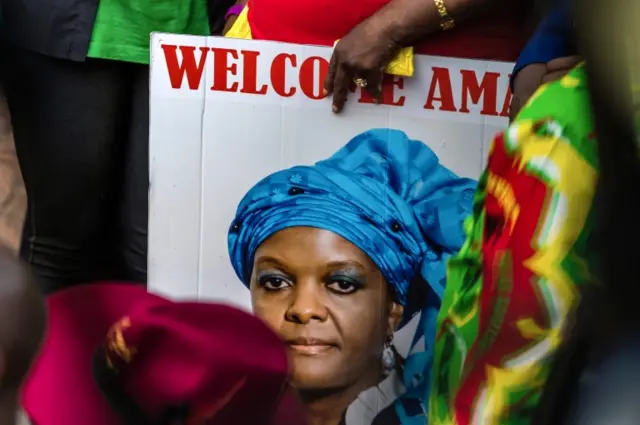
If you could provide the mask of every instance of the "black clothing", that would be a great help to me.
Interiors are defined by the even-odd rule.
[[[27,191],[28,207],[20,255],[32,265],[46,293],[78,283],[110,279],[146,282],[148,203],[148,151],[149,99],[148,66],[122,62],[92,59],[80,62],[58,59],[21,49],[11,49],[4,53],[12,65],[4,69],[5,92],[12,119],[16,149]]]
[[[12,46],[32,51],[56,58],[80,61],[85,60],[98,8],[99,0],[0,0],[2,23],[0,27],[0,33],[3,39]],[[232,0],[208,0],[209,19],[212,35],[220,34],[224,25],[224,16],[229,7],[236,2]]]

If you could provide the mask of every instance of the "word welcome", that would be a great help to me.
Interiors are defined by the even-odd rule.
[[[260,51],[243,49],[235,49],[216,47],[200,47],[184,45],[161,44],[172,89],[200,90],[204,79],[204,71],[208,59],[213,61],[213,77],[210,91],[241,93],[251,95],[265,95],[271,91],[281,97],[285,98],[294,96],[299,91],[309,99],[318,100],[324,97],[322,88],[329,66],[328,59],[317,56],[300,57],[296,54],[284,53],[276,55],[268,66],[268,75],[258,75],[265,65]],[[498,91],[501,74],[497,72],[484,72],[479,76],[476,71],[464,69],[457,70],[461,76],[459,86],[454,87],[451,72],[456,72],[444,67],[433,66],[431,80],[425,97],[423,108],[427,110],[436,110],[450,112],[469,113],[471,105],[478,105],[482,99],[480,115],[507,117],[512,94],[508,89],[502,98],[498,99]],[[390,106],[401,107],[405,105],[406,97],[403,93],[404,85],[404,78],[386,75],[383,83],[382,92],[382,104]],[[374,100],[366,91],[362,90],[358,99],[358,103],[373,104]],[[297,85],[288,84],[287,77],[292,72],[297,72]],[[458,105],[454,93],[460,93]],[[234,77],[239,77],[240,81],[232,81]]]

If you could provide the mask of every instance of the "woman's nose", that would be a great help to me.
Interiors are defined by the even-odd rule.
[[[302,282],[298,281],[294,289],[291,303],[286,313],[286,320],[301,324],[306,324],[314,320],[321,322],[325,321],[328,316],[328,311],[323,301],[322,292],[322,284],[315,282]]]

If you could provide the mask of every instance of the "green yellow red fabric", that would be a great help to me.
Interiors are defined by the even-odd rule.
[[[461,251],[449,262],[446,289],[438,320],[429,409],[429,425],[525,425],[530,423],[548,375],[551,361],[563,339],[567,319],[579,300],[579,287],[589,281],[590,275],[586,262],[587,238],[591,229],[591,208],[598,176],[597,155],[584,69],[582,64],[559,81],[543,86],[506,131],[495,138],[475,196],[473,214],[466,221],[467,240]]]

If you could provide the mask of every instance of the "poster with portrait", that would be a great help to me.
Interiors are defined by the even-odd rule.
[[[480,176],[492,136],[506,126],[510,99],[508,84],[512,64],[425,56],[416,58],[413,78],[387,77],[379,105],[366,92],[355,87],[342,114],[335,115],[321,90],[332,50],[328,48],[259,41],[161,34],[152,36],[150,153],[149,285],[153,291],[178,299],[195,298],[226,302],[253,311],[279,332],[292,350],[295,386],[303,392],[347,387],[336,402],[341,423],[351,425],[424,423],[420,399],[424,397],[429,332],[436,310],[423,307],[437,297],[444,278],[444,262],[463,240],[461,222],[470,207],[475,179]]]

